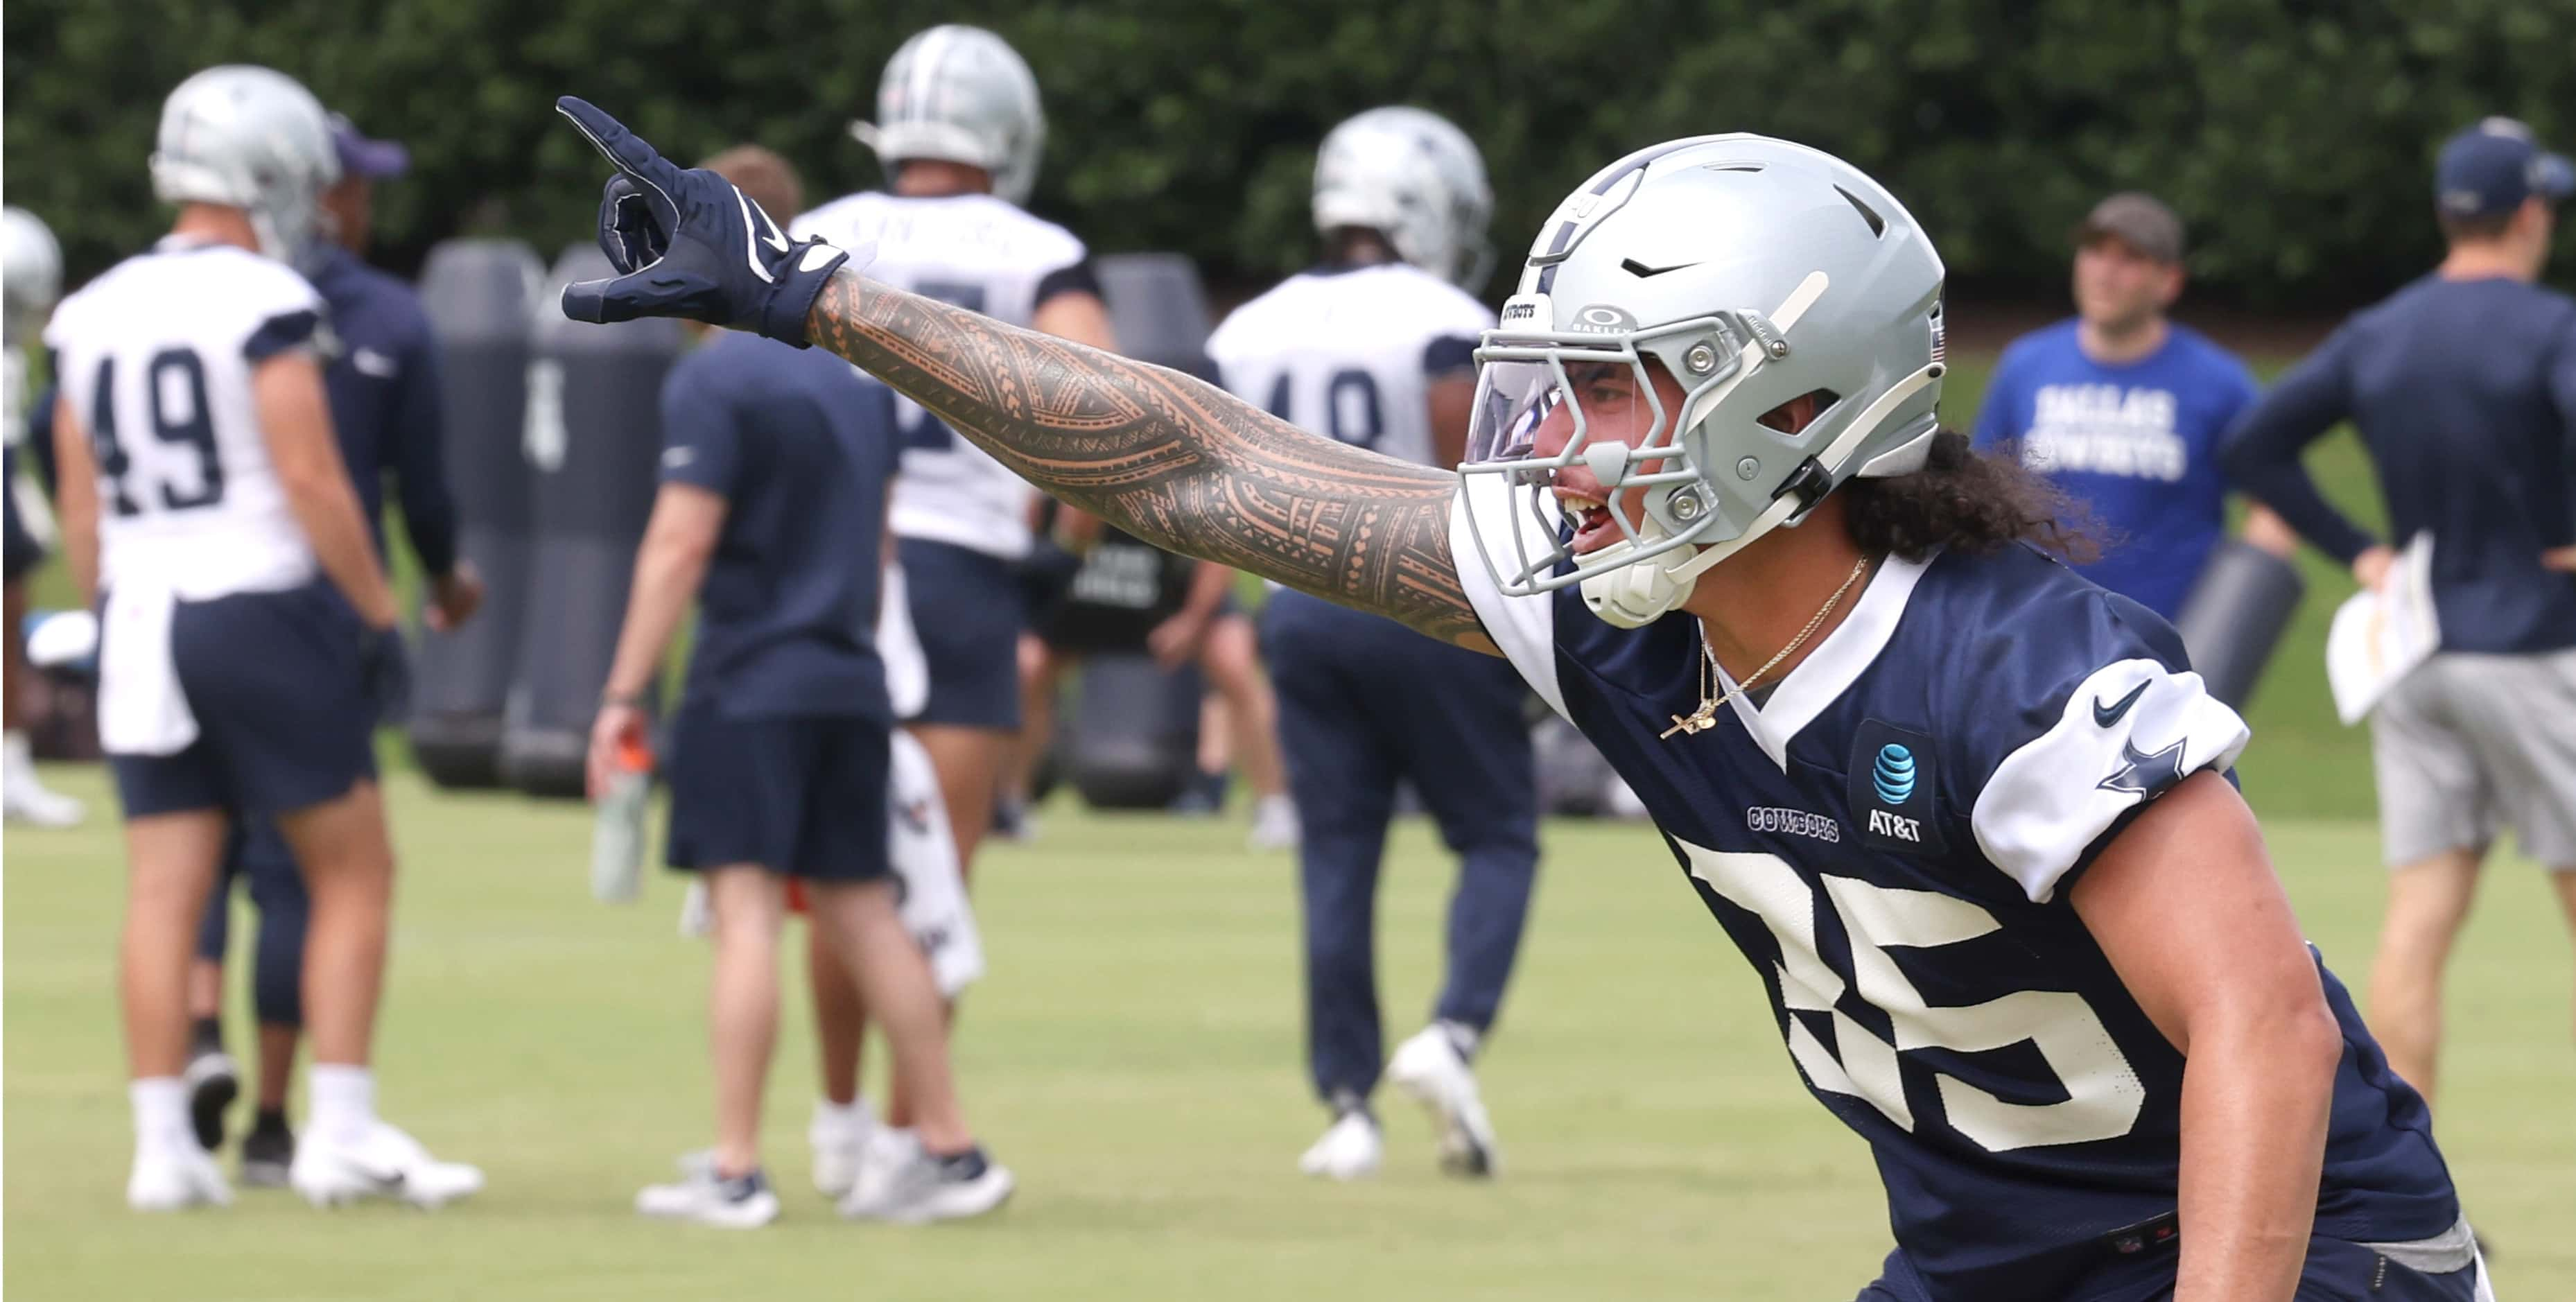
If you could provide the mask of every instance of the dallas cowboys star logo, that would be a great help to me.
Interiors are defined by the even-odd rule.
[[[2140,753],[2131,742],[2124,739],[2120,766],[2097,784],[2098,789],[2148,796],[2181,781],[2184,740],[2179,738],[2170,745],[2152,753]]]

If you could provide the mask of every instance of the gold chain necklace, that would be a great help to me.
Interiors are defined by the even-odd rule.
[[[1719,695],[1717,688],[1718,665],[1702,624],[1699,641],[1702,661],[1700,668],[1702,701],[1691,715],[1670,715],[1674,725],[1659,736],[1667,740],[1676,733],[1693,735],[1715,726],[1715,712],[1747,691],[1810,638],[1869,567],[1870,559],[1866,554],[1859,559],[1848,576],[1791,642],[1730,691]]]

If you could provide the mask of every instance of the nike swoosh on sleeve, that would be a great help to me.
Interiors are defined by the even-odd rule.
[[[2099,727],[2108,728],[2118,723],[2147,689],[2149,683],[2142,681],[2116,702],[2106,708],[2097,696],[2092,704],[2093,719]]]

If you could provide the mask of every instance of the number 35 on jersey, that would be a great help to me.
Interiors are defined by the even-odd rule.
[[[1721,897],[1759,917],[1778,945],[1777,979],[1790,1053],[1815,1090],[1862,1099],[1910,1134],[1918,1127],[1901,1078],[1908,1052],[1934,1048],[1974,1052],[2032,1043],[2065,1091],[2063,1102],[2014,1103],[1956,1077],[1932,1073],[1949,1127],[1989,1152],[2117,1138],[2136,1125],[2147,1091],[2106,1027],[2080,994],[2025,990],[1969,1006],[1930,1006],[1890,954],[1960,944],[1999,929],[1998,920],[1974,902],[1934,892],[1884,887],[1852,878],[1818,874],[1815,886],[1778,855],[1716,851],[1678,841],[1693,875]],[[1848,939],[1846,971],[1827,963],[1818,923],[1829,915]],[[1886,1016],[1892,1039],[1862,1025],[1847,1008],[1852,999]],[[1830,1025],[1832,1048],[1811,1028],[1811,1017]]]

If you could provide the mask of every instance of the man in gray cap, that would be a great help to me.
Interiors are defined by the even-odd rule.
[[[2381,586],[2399,548],[2428,532],[2441,650],[2394,685],[2371,716],[2385,862],[2392,868],[2388,908],[2372,982],[2369,1018],[2397,1072],[2432,1100],[2444,967],[2470,902],[2481,861],[2500,831],[2512,828],[2524,855],[2548,868],[2572,928],[2576,926],[2576,572],[2576,384],[2576,301],[2535,284],[2548,254],[2558,204],[2576,192],[2576,168],[2538,146],[2524,123],[2493,117],[2454,136],[2439,153],[2434,209],[2450,248],[2439,268],[2351,319],[2275,387],[2229,436],[2225,466],[2234,479],[2371,588]],[[2301,465],[2301,450],[2347,417],[2358,427],[2386,502],[2390,539],[2374,538],[2323,499]]]
[[[299,268],[323,296],[339,346],[323,372],[333,428],[380,557],[385,555],[384,478],[392,473],[401,497],[405,533],[428,581],[426,618],[432,629],[451,630],[473,614],[482,599],[482,584],[455,546],[455,512],[444,471],[441,393],[436,345],[424,307],[409,283],[366,264],[362,257],[371,239],[373,184],[405,173],[409,159],[402,144],[366,138],[342,115],[330,119],[342,177],[320,197],[330,238]],[[196,1136],[211,1151],[222,1144],[228,1107],[239,1092],[239,1070],[225,1049],[220,1023],[231,883],[245,877],[261,919],[252,986],[260,1065],[254,1125],[242,1144],[242,1182],[252,1186],[283,1184],[294,1145],[284,1114],[301,1017],[300,986],[308,901],[290,851],[273,826],[254,823],[234,829],[219,884],[202,923],[190,991],[195,1041],[186,1075]]]
[[[2103,555],[2080,569],[2088,578],[2173,620],[2223,534],[2225,482],[2217,463],[2218,440],[2257,393],[2253,375],[2237,357],[2166,315],[2185,285],[2183,224],[2166,205],[2145,193],[2125,192],[2103,199],[2077,229],[2072,285],[2078,315],[2025,336],[2006,348],[1990,384],[1973,433],[1979,448],[2008,447],[2087,509]],[[2285,556],[2295,543],[2278,521],[2258,510],[2248,523],[2248,540]]]

